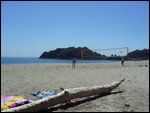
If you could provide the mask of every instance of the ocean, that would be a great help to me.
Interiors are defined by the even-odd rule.
[[[72,60],[57,59],[40,59],[36,57],[1,57],[1,64],[27,64],[42,63],[72,63]],[[115,60],[78,60],[77,58],[77,63],[108,63],[115,62],[119,62],[121,61]]]

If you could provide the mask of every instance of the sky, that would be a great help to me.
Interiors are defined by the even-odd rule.
[[[56,48],[79,47],[87,47],[90,49],[99,49],[129,47],[129,52],[134,50],[139,49],[149,48],[149,1],[119,1],[121,2],[115,1],[111,2],[111,1],[65,1],[19,1],[2,1],[1,4],[1,57],[38,57],[45,51],[55,50]]]

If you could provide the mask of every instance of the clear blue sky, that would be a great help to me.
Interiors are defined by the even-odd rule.
[[[57,48],[64,48],[73,46],[76,47],[87,47],[91,49],[98,49],[111,48],[124,47],[128,46],[130,51],[137,49],[149,48],[149,1],[129,2],[130,1],[122,2],[109,2],[111,1],[103,2],[99,1],[95,2],[89,1],[84,1],[80,2],[74,1],[66,1],[62,2],[58,1],[54,2],[50,1],[43,2],[41,1],[37,2],[33,2],[22,1],[18,2],[8,1],[2,1],[1,4],[1,57],[38,57],[45,51],[53,50]]]

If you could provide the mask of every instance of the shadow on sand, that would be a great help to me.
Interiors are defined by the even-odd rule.
[[[121,93],[124,91],[117,91],[115,92],[111,92],[110,94],[100,95],[92,96],[85,99],[80,100],[75,102],[76,103],[62,104],[61,104],[58,106],[51,107],[45,110],[40,111],[42,112],[51,112],[59,110],[57,109],[61,109],[65,110],[71,107],[72,107],[83,104],[84,103],[92,101],[107,95]]]

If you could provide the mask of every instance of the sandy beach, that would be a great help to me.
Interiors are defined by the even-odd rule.
[[[1,95],[22,95],[27,98],[34,100],[39,99],[30,94],[39,91],[48,91],[54,89],[59,91],[60,87],[67,88],[74,88],[78,87],[102,85],[125,78],[125,80],[119,87],[114,90],[117,91],[124,91],[120,93],[116,93],[101,97],[96,97],[96,96],[85,98],[79,99],[77,103],[71,106],[67,106],[59,105],[53,107],[45,111],[51,111],[55,112],[59,111],[64,112],[90,112],[94,111],[99,112],[139,112],[149,112],[149,60],[144,61],[131,61],[125,62],[125,66],[121,66],[120,62],[115,63],[79,64],[76,65],[76,69],[72,69],[72,64],[13,64],[9,65],[1,64]]]

